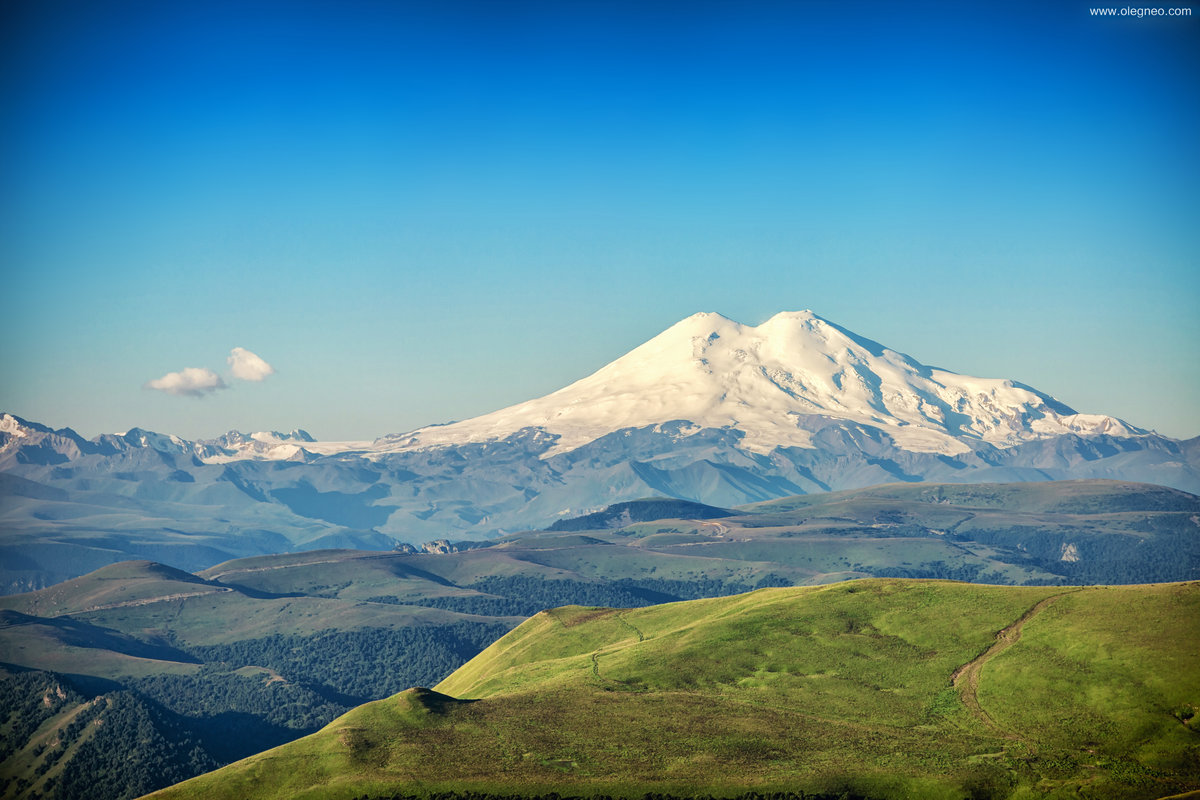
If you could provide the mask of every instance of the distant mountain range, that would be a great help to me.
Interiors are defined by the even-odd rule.
[[[966,376],[930,367],[805,311],[780,314],[753,328],[712,313],[691,316],[593,374],[552,394],[473,419],[360,442],[316,442],[305,432],[229,433],[213,440],[192,441],[139,429],[87,440],[69,429],[54,430],[6,413],[0,418],[0,588],[8,592],[36,589],[122,559],[144,558],[195,571],[234,557],[332,547],[384,549],[435,539],[478,540],[549,525],[617,503],[655,495],[726,507],[785,496],[900,482],[1005,482],[1097,478],[1147,482],[1200,493],[1200,437],[1180,442],[1108,416],[1078,413],[1045,393],[1015,382]]]

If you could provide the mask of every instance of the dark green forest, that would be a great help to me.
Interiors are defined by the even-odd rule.
[[[89,697],[61,675],[39,671],[6,674],[0,680],[0,724],[5,734],[0,743],[0,793],[20,793],[68,758],[61,772],[50,777],[41,792],[29,796],[50,796],[67,800],[133,797],[215,768],[221,764],[209,754],[190,722],[129,690],[117,689]],[[36,765],[31,774],[14,774],[10,768],[17,745],[28,740],[43,724],[65,711],[75,715],[48,740],[32,747]]]
[[[459,622],[451,625],[350,631],[325,631],[312,636],[272,636],[220,645],[182,648],[207,664],[220,663],[228,667],[258,666],[273,669],[289,682],[295,682],[334,703],[356,705],[393,694],[412,686],[432,686],[513,627],[503,623]]]
[[[116,682],[13,669],[0,676],[0,793],[11,787],[19,793],[64,762],[39,795],[66,800],[126,800],[311,733],[355,706],[418,685],[433,685],[511,628],[507,624],[461,622],[453,625],[318,633],[312,636],[274,636],[217,646],[181,648],[204,662],[193,675],[160,674]],[[76,707],[80,710],[52,737],[53,747],[32,745],[33,773],[16,774],[14,754],[49,720]],[[238,668],[263,666],[277,674],[240,674]]]

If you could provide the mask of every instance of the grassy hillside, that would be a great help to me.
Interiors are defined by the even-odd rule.
[[[169,742],[200,741],[207,758],[222,764],[314,731],[351,707],[413,686],[434,684],[522,620],[545,609],[574,604],[628,608],[740,593],[761,587],[815,585],[863,577],[944,578],[1002,584],[1133,583],[1200,577],[1200,499],[1185,493],[1142,484],[1090,481],[1000,485],[895,485],[774,501],[725,512],[662,499],[622,505],[566,525],[573,530],[518,533],[472,549],[417,553],[326,550],[234,560],[194,574],[145,561],[116,564],[37,592],[0,597],[0,666],[53,673],[46,678],[71,686],[89,701],[125,690],[173,725],[159,726]],[[118,800],[136,795],[135,784],[89,800]],[[151,754],[137,753],[145,772],[162,777]],[[0,773],[31,778],[11,761],[0,764]],[[690,508],[705,519],[679,519]],[[0,675],[0,692],[11,690]]]
[[[37,592],[0,598],[0,728],[5,743],[0,752],[0,799],[40,798],[112,800],[131,797],[312,732],[350,708],[417,683],[437,681],[517,623],[520,618],[467,616],[451,610],[341,598],[326,585],[303,578],[280,594],[197,576],[150,562],[124,562]],[[260,564],[241,568],[247,576],[344,565],[369,554],[336,551],[265,567]],[[362,588],[375,587],[367,570]]]
[[[521,794],[641,795],[649,791],[685,796],[763,791],[849,792],[876,798],[1076,797],[1155,798],[1200,788],[1200,735],[1195,714],[1200,700],[1200,583],[1090,588],[976,586],[937,581],[869,580],[821,587],[766,589],[745,595],[627,610],[569,607],[537,614],[431,690],[416,689],[355,709],[311,736],[157,793],[156,798],[343,798],[446,791]]]

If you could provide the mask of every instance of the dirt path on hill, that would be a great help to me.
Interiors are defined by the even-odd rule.
[[[616,617],[619,621],[635,633],[639,642],[641,642],[645,640],[643,633],[635,626],[626,619],[623,614],[618,613]]]
[[[149,598],[125,601],[86,607],[79,610],[56,615],[56,617],[68,616],[81,613],[122,608],[143,606],[180,599],[232,592],[232,588],[225,587],[201,591],[166,595]]]
[[[623,649],[623,645],[619,643],[615,643],[595,651],[591,655],[591,667],[593,674],[597,679],[614,682],[607,678],[600,674],[599,659],[601,655]],[[645,637],[641,630],[628,621],[621,612],[615,615],[617,620],[632,631],[637,637],[637,642],[643,642]]]
[[[276,570],[325,564],[343,563],[349,560],[344,558],[329,559],[289,563],[250,568],[236,568],[213,574],[204,580],[219,581],[227,576],[267,572]],[[365,560],[373,557],[367,557],[362,560]]]
[[[972,714],[989,728],[1009,739],[1019,739],[1017,735],[1003,730],[982,707],[978,699],[978,690],[982,669],[986,663],[1015,644],[1019,641],[1023,627],[1031,619],[1059,598],[1081,590],[1075,589],[1044,598],[1025,611],[1022,616],[996,634],[994,643],[976,658],[955,670],[951,677],[951,685],[957,689],[962,700]]]

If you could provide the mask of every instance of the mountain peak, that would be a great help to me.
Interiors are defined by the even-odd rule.
[[[825,321],[810,309],[804,309],[797,311],[784,311],[778,312],[771,317],[763,324],[793,320],[805,321],[816,320]]]
[[[662,332],[659,336],[671,334],[705,335],[732,328],[742,328],[741,324],[717,312],[698,312],[681,320]]]
[[[124,433],[116,435],[127,444],[134,447],[150,448],[164,453],[179,454],[194,450],[194,444],[174,435],[169,435],[134,427]]]
[[[5,433],[19,437],[24,437],[34,433],[54,433],[52,429],[43,425],[29,421],[8,412],[2,412],[0,416],[0,433]]]
[[[691,425],[672,428],[690,432],[714,428],[736,431],[746,449],[766,453],[779,446],[813,448],[812,432],[833,419],[876,429],[907,450],[948,454],[967,452],[973,441],[1004,447],[1054,435],[1139,430],[1108,417],[1080,415],[1050,396],[1009,380],[971,377],[933,368],[805,310],[777,313],[758,326],[748,326],[711,311],[691,315],[591,375],[549,395],[462,422],[425,428],[379,441],[379,450],[398,450],[501,439],[527,428],[544,431],[558,440],[549,454],[568,451],[615,431],[685,421]]]

